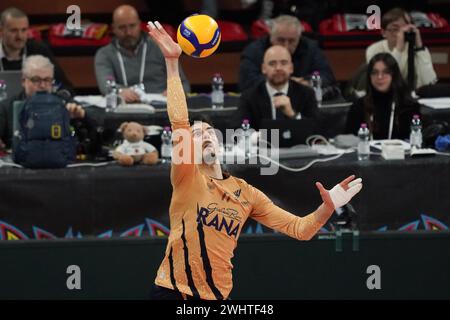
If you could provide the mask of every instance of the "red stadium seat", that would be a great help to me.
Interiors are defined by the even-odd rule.
[[[42,35],[41,32],[38,27],[34,26],[30,26],[28,30],[27,31],[27,36],[29,39],[33,39],[39,41],[43,40],[42,39]]]
[[[77,34],[66,29],[66,25],[63,23],[51,25],[49,32],[49,41],[50,45],[55,47],[80,46],[94,46],[98,47],[106,45],[111,41],[111,38],[108,31],[108,25],[96,23],[92,23],[84,25],[80,34]]]
[[[240,24],[234,22],[221,20],[217,20],[217,22],[221,32],[221,41],[224,42],[245,41],[249,40],[248,39],[248,35],[247,34]]]

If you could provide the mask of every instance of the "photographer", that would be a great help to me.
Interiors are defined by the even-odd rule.
[[[430,52],[423,44],[419,29],[411,22],[411,18],[407,12],[399,8],[393,8],[382,16],[381,25],[381,30],[382,36],[386,39],[375,43],[368,47],[366,51],[366,61],[369,62],[377,53],[390,53],[396,60],[399,66],[403,79],[408,80],[408,37],[411,37],[411,43],[414,43],[414,71],[415,69],[414,81],[416,89],[425,85],[434,84],[437,80],[437,76],[432,64]]]

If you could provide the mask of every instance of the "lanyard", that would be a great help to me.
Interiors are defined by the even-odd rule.
[[[147,44],[148,43],[144,42],[141,60],[140,70],[139,79],[139,83],[141,84],[143,83],[145,68],[145,61],[147,49]],[[122,55],[118,49],[117,54],[120,66],[121,72],[125,87],[128,87],[128,83],[123,60]]]
[[[388,137],[389,141],[392,137],[393,127],[394,120],[395,108],[395,102],[392,102],[390,116],[389,126]],[[374,121],[374,117],[372,114],[370,117],[370,122],[372,125]]]
[[[391,108],[390,119],[389,126],[388,139],[390,140],[392,137],[393,126],[394,120],[395,106],[395,102],[392,102]]]

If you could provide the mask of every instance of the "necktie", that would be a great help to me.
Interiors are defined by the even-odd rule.
[[[280,119],[284,119],[285,117],[280,107],[278,108],[275,107],[276,114],[275,119],[279,120]],[[272,96],[274,97],[286,95],[282,92],[277,92]]]

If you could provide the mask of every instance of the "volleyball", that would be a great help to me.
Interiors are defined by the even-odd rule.
[[[199,14],[192,15],[183,20],[179,26],[177,32],[177,40],[184,53],[190,56],[198,58],[204,58],[209,56],[215,52],[219,45],[221,38],[221,33],[217,23],[214,19],[207,15]]]

